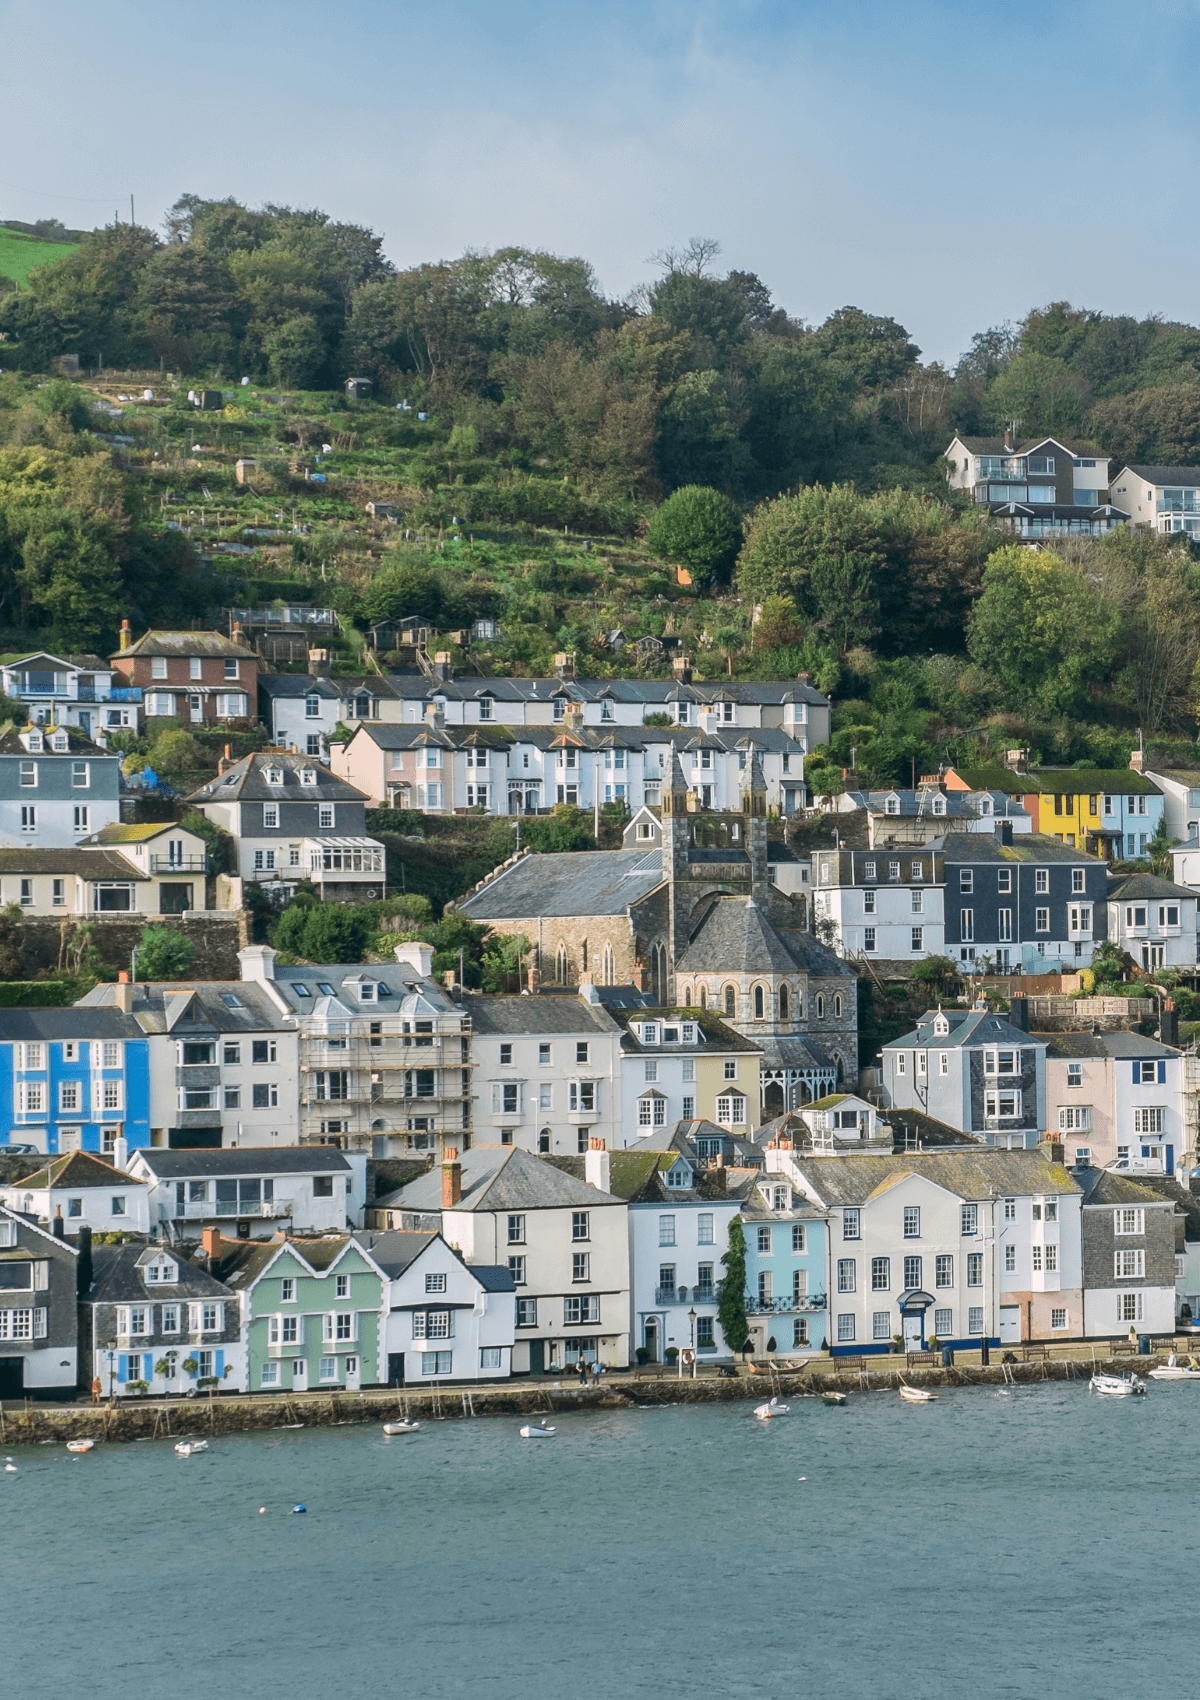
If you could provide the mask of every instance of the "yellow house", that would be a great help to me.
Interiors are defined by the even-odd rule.
[[[744,1138],[761,1124],[760,1048],[711,1014],[694,1009],[613,1009],[609,1012],[622,1027],[622,1134],[627,1145],[682,1120],[708,1120]]]
[[[1033,822],[1032,831],[1053,837],[1069,846],[1113,860],[1144,859],[1163,813],[1163,796],[1157,785],[1134,769],[1043,769],[1021,772],[990,766],[949,772],[944,778],[948,789],[994,789],[1019,798]]]

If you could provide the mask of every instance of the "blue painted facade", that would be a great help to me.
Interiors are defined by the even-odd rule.
[[[114,1009],[0,1010],[0,1144],[27,1143],[52,1156],[74,1149],[111,1155],[116,1139],[123,1138],[131,1151],[151,1144],[149,1040],[132,1018]]]
[[[746,1306],[755,1356],[818,1352],[829,1334],[827,1289],[827,1221],[792,1189],[782,1174],[769,1174],[760,1178],[753,1197],[742,1210],[746,1250]],[[768,1198],[780,1206],[774,1209],[763,1202]]]
[[[1016,968],[1030,974],[1061,969],[1074,972],[1090,964],[1094,950],[1107,936],[1107,863],[1041,834],[1011,835],[1005,843],[980,834],[952,834],[940,844],[944,852],[944,933],[946,954],[964,965],[987,959],[998,972]]]

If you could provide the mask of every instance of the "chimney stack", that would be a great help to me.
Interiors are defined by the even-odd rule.
[[[1163,1000],[1160,1019],[1159,1036],[1160,1042],[1171,1047],[1178,1047],[1179,1041],[1177,1008],[1173,1000],[1168,998]]]
[[[234,621],[231,630],[231,640],[235,643],[240,644],[244,644],[243,631],[240,621]]]
[[[1144,772],[1144,749],[1139,748],[1130,753],[1129,766],[1131,770],[1140,774]]]
[[[125,617],[121,622],[119,638],[119,649],[123,652],[132,647],[132,634],[129,620]]]
[[[135,993],[135,987],[130,981],[128,973],[121,970],[118,982],[114,988],[114,995],[113,1006],[128,1015],[132,1011]]]
[[[219,1228],[205,1228],[201,1234],[202,1248],[205,1255],[211,1262],[220,1258],[222,1236]]]
[[[607,1194],[611,1189],[611,1160],[604,1138],[594,1136],[589,1139],[589,1146],[585,1156],[585,1179],[588,1184]]]
[[[458,1160],[458,1152],[456,1147],[445,1147],[442,1169],[442,1210],[454,1210],[461,1198],[461,1164]]]
[[[218,776],[223,775],[232,764],[232,745],[227,743],[224,747],[222,756],[218,759]]]
[[[1011,997],[1008,1019],[1010,1025],[1023,1032],[1029,1032],[1027,998],[1023,995]]]
[[[1004,432],[1004,448],[1007,453],[1011,453],[1015,451],[1015,422],[1011,421],[1006,424]]]
[[[540,971],[536,955],[532,955],[530,962],[527,978],[528,990],[531,995],[538,995],[540,988]]]
[[[60,1240],[65,1239],[65,1223],[62,1216],[62,1208],[59,1204],[55,1210],[55,1214],[52,1225],[53,1237]]]

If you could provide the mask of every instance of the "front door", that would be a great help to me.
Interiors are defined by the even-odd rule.
[[[403,1352],[388,1354],[388,1386],[393,1387],[400,1387],[404,1385],[405,1371],[405,1356]]]
[[[91,716],[89,711],[80,710],[78,714],[78,722],[80,730],[84,735],[90,737],[91,733]]]
[[[346,1387],[348,1391],[352,1390],[357,1391],[361,1386],[361,1360],[356,1357],[348,1357],[345,1362],[346,1372]]]
[[[999,1312],[999,1335],[1002,1345],[1021,1341],[1021,1312],[1019,1306],[1002,1306]]]
[[[202,694],[197,693],[189,693],[190,720],[194,723],[202,722],[204,718]]]
[[[0,1358],[0,1400],[22,1398],[24,1391],[24,1358],[20,1357]]]
[[[545,1369],[545,1341],[535,1339],[530,1341],[529,1345],[530,1361],[530,1374],[543,1374]]]
[[[292,1388],[296,1391],[303,1391],[307,1389],[307,1373],[308,1367],[305,1359],[294,1359],[292,1363]]]
[[[644,1331],[645,1338],[644,1343],[651,1362],[659,1362],[659,1325],[657,1317],[651,1317],[646,1319]]]
[[[917,1351],[922,1350],[923,1313],[919,1312],[914,1313],[910,1312],[905,1314],[903,1318],[903,1331],[906,1351]]]

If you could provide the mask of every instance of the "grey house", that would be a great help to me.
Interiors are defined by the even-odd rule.
[[[10,722],[0,727],[0,847],[49,850],[73,847],[89,835],[119,820],[120,756],[110,754],[75,728],[30,726],[18,731]]]
[[[1113,1172],[1077,1166],[1071,1173],[1083,1190],[1082,1233],[1085,1336],[1118,1336],[1132,1329],[1139,1334],[1174,1333],[1176,1309],[1176,1201]]]
[[[986,1010],[927,1012],[916,1029],[882,1048],[882,1080],[885,1108],[918,1111],[994,1145],[1008,1149],[1034,1148],[1045,1125],[1046,1081],[1046,1042],[1001,1017]]]
[[[196,1390],[202,1384],[240,1392],[245,1387],[245,1348],[241,1340],[241,1296],[183,1256],[179,1248],[155,1242],[136,1241],[114,1246],[98,1246],[94,1254],[94,1281],[80,1302],[86,1336],[87,1374],[98,1378],[107,1397],[137,1392],[176,1396]]]
[[[281,900],[302,881],[312,881],[323,897],[357,901],[383,897],[385,886],[385,851],[380,843],[366,835],[365,812],[369,798],[309,756],[274,751],[253,754],[227,767],[188,799],[195,807],[236,839],[240,879],[273,885]]]
[[[1073,972],[1090,964],[1095,947],[1107,937],[1107,868],[1105,862],[1043,834],[1013,834],[1010,822],[998,823],[993,838],[981,833],[949,833],[933,847],[943,852],[945,949],[948,955],[964,964],[987,958],[999,972],[1014,968],[1030,974],[1062,969]]]
[[[78,1335],[76,1295],[79,1250],[19,1213],[0,1204],[0,1399],[18,1399],[30,1393],[46,1398],[74,1396],[77,1381]]]

